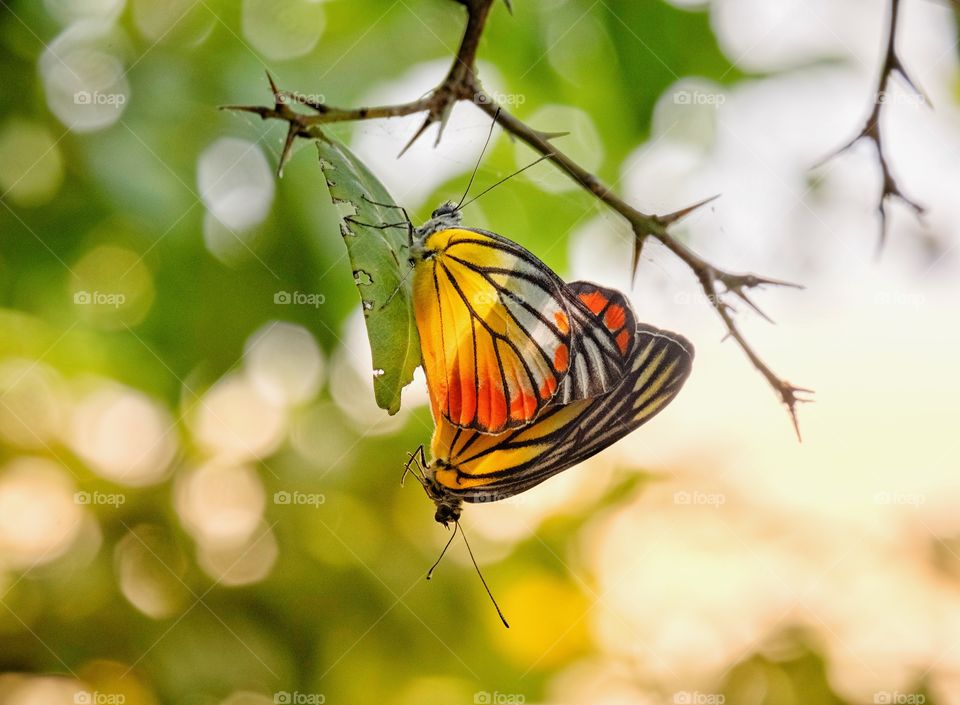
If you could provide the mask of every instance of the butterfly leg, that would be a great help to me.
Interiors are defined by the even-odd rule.
[[[408,214],[405,208],[401,206],[394,204],[387,204],[376,202],[369,198],[365,195],[361,194],[361,196],[364,200],[373,205],[384,208],[395,209],[402,211],[407,221],[407,222],[411,222]]]
[[[414,229],[408,213],[405,207],[394,204],[385,204],[374,201],[362,193],[361,196],[364,200],[373,205],[384,208],[400,210],[403,214],[405,219],[405,223],[408,229],[408,238],[411,245],[413,240],[413,233]]]
[[[382,230],[389,228],[401,227],[405,228],[409,228],[410,224],[406,221],[402,222],[381,224],[371,224],[356,220],[348,216],[344,218],[344,220],[351,223],[365,227]]]
[[[412,453],[408,453],[409,458],[405,465],[403,473],[400,482],[402,487],[408,473],[413,473],[416,479],[424,486],[425,481],[423,474],[423,469],[427,464],[425,459],[424,448],[422,444]],[[415,462],[417,469],[415,470],[411,467]]]
[[[381,310],[387,307],[401,289],[406,282],[409,275],[410,271],[414,271],[411,268],[400,280],[395,288],[388,297],[385,302],[381,305],[380,310]]]

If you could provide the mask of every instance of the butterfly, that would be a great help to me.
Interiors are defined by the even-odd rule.
[[[440,415],[458,427],[494,434],[528,424],[553,400],[563,403],[598,396],[615,387],[625,373],[634,343],[635,316],[627,299],[617,291],[566,285],[550,268],[525,248],[494,232],[460,226],[460,206],[448,202],[435,211],[431,220],[413,233],[410,261],[413,266],[413,307],[421,342],[422,362],[431,396]]]
[[[501,500],[525,491],[551,477],[597,454],[655,416],[677,395],[690,373],[694,354],[693,345],[682,336],[644,324],[636,324],[633,348],[627,373],[613,390],[601,396],[569,403],[552,403],[528,426],[493,435],[454,426],[434,410],[436,426],[431,443],[432,462],[426,463],[422,446],[418,451],[419,479],[429,497],[436,505],[435,520],[444,525],[458,522],[464,503],[483,503]],[[591,286],[605,295],[609,290],[583,283],[572,285],[581,290]]]
[[[504,626],[509,625],[481,572],[459,520],[464,503],[483,503],[502,500],[527,490],[555,475],[595,455],[630,433],[662,410],[678,393],[691,371],[695,348],[683,336],[638,323],[634,329],[634,339],[627,372],[614,389],[598,397],[566,403],[553,402],[528,426],[493,435],[455,426],[444,418],[433,400],[433,412],[436,425],[431,444],[432,463],[426,461],[423,446],[411,455],[404,470],[404,478],[416,462],[414,474],[436,507],[434,519],[447,528],[452,522],[454,530],[439,557],[426,575],[429,580],[459,531],[477,573]],[[612,299],[618,293],[584,282],[576,282],[569,287],[580,294]]]
[[[462,209],[497,186],[550,156],[542,157],[492,185],[464,204],[496,125],[496,118],[460,202],[444,202],[419,229],[414,227],[404,207],[367,200],[376,205],[403,211],[403,222],[372,224],[349,221],[374,228],[405,227],[408,232],[408,262],[413,271],[412,294],[414,314],[421,344],[421,365],[425,372],[430,396],[441,416],[458,427],[494,434],[531,423],[551,400],[564,403],[598,396],[614,388],[626,371],[634,341],[635,314],[626,298],[617,292],[584,292],[569,286],[533,253],[502,235],[461,225]],[[405,282],[401,282],[383,306],[389,305]]]

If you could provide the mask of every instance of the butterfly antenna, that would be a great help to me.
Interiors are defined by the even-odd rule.
[[[427,572],[426,579],[431,581],[433,573],[445,555],[449,547],[452,543],[455,537],[457,532],[455,528],[436,561]]]
[[[549,159],[554,156],[552,152],[539,158],[498,181],[484,190],[479,194],[457,208],[464,208],[472,203],[490,191],[514,177],[545,160]]]
[[[463,538],[469,555],[480,580],[496,610],[502,622],[507,629],[510,626],[500,608],[484,578],[477,562],[465,533],[464,532],[458,521],[455,524],[455,534],[457,528]]]
[[[471,188],[479,169],[482,159],[491,139],[493,131],[497,123],[501,109],[498,107],[490,126],[486,139],[480,154],[463,195],[457,205],[457,209],[459,210]]]

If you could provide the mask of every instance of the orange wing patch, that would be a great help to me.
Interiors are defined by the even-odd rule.
[[[622,306],[615,304],[611,304],[608,308],[604,316],[604,322],[607,328],[613,332],[619,331],[624,325],[626,321],[626,314]]]
[[[557,389],[557,384],[555,378],[548,378],[544,383],[540,390],[540,396],[543,398],[549,398],[553,396]]]
[[[579,296],[580,300],[587,306],[592,313],[599,314],[607,304],[609,300],[599,289],[585,293],[581,293]]]
[[[554,356],[554,365],[557,370],[564,373],[568,368],[569,360],[569,351],[566,345],[559,345],[556,350]]]

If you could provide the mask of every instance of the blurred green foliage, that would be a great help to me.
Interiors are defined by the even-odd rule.
[[[249,585],[225,588],[198,565],[195,544],[174,508],[175,479],[144,488],[123,488],[124,505],[90,507],[101,533],[92,556],[66,555],[50,565],[7,571],[0,617],[0,672],[75,673],[105,691],[122,688],[128,703],[157,701],[180,705],[217,703],[236,691],[323,693],[327,702],[421,703],[426,692],[438,702],[472,702],[476,691],[521,692],[529,703],[544,697],[553,673],[596,650],[583,615],[594,599],[574,575],[584,567],[574,541],[586,517],[555,517],[485,572],[515,628],[503,631],[468,564],[447,561],[429,585],[422,578],[444,538],[420,489],[397,485],[405,454],[430,438],[430,414],[421,406],[393,433],[368,437],[339,410],[325,387],[318,399],[293,413],[314,420],[308,431],[328,449],[309,457],[285,444],[256,467],[268,498],[291,487],[325,495],[324,508],[267,506],[265,520],[275,534],[279,554],[268,576]],[[180,419],[213,382],[237,367],[249,336],[277,317],[303,326],[315,336],[328,358],[336,353],[344,321],[360,304],[313,145],[301,143],[244,255],[226,265],[204,245],[204,209],[197,186],[198,158],[210,144],[227,135],[257,142],[276,162],[284,128],[217,110],[224,104],[261,104],[269,100],[263,69],[269,68],[284,89],[322,93],[332,105],[355,106],[372,87],[395,79],[419,62],[448,59],[462,29],[463,9],[449,0],[328,2],[323,7],[327,23],[315,49],[290,60],[266,60],[245,36],[240,2],[204,0],[158,41],[144,36],[132,13],[150,2],[130,2],[116,21],[123,32],[130,99],[120,120],[102,131],[71,132],[50,111],[37,62],[65,25],[48,11],[56,2],[13,0],[0,8],[0,127],[14,119],[45,128],[62,156],[63,176],[55,197],[38,207],[3,200],[0,209],[0,356],[43,360],[69,380],[96,373],[147,393]],[[524,119],[546,104],[568,105],[589,113],[602,140],[601,178],[616,181],[623,158],[649,136],[654,103],[666,87],[688,73],[727,83],[742,77],[717,47],[705,12],[681,10],[659,0],[536,2],[516,0],[513,18],[497,5],[480,49],[480,61],[495,66],[509,91],[526,97],[515,111]],[[549,195],[519,178],[485,197],[482,207],[493,225],[563,272],[567,250],[556,241],[593,203],[583,192]],[[134,252],[145,269],[142,309],[97,319],[73,305],[76,271],[86,255],[103,245]],[[169,586],[176,609],[168,616],[153,619],[127,601],[117,584],[116,547],[137,526],[158,528],[165,554],[155,574]],[[758,680],[787,681],[749,703],[833,703],[819,658],[803,649],[785,662],[746,662],[728,676],[732,694]],[[86,491],[118,492],[61,441],[33,452],[67,464]],[[512,144],[500,139],[484,160],[485,173],[504,174],[514,169]],[[181,422],[175,476],[203,456]],[[276,307],[276,291],[322,292],[324,305]],[[423,219],[438,202],[464,189],[468,173],[442,184],[417,213]],[[593,509],[599,513],[641,489],[634,481],[615,486]],[[357,126],[337,125],[329,133],[348,142]],[[25,452],[8,443],[0,450],[7,461]],[[543,130],[563,130],[565,125],[535,125]]]

